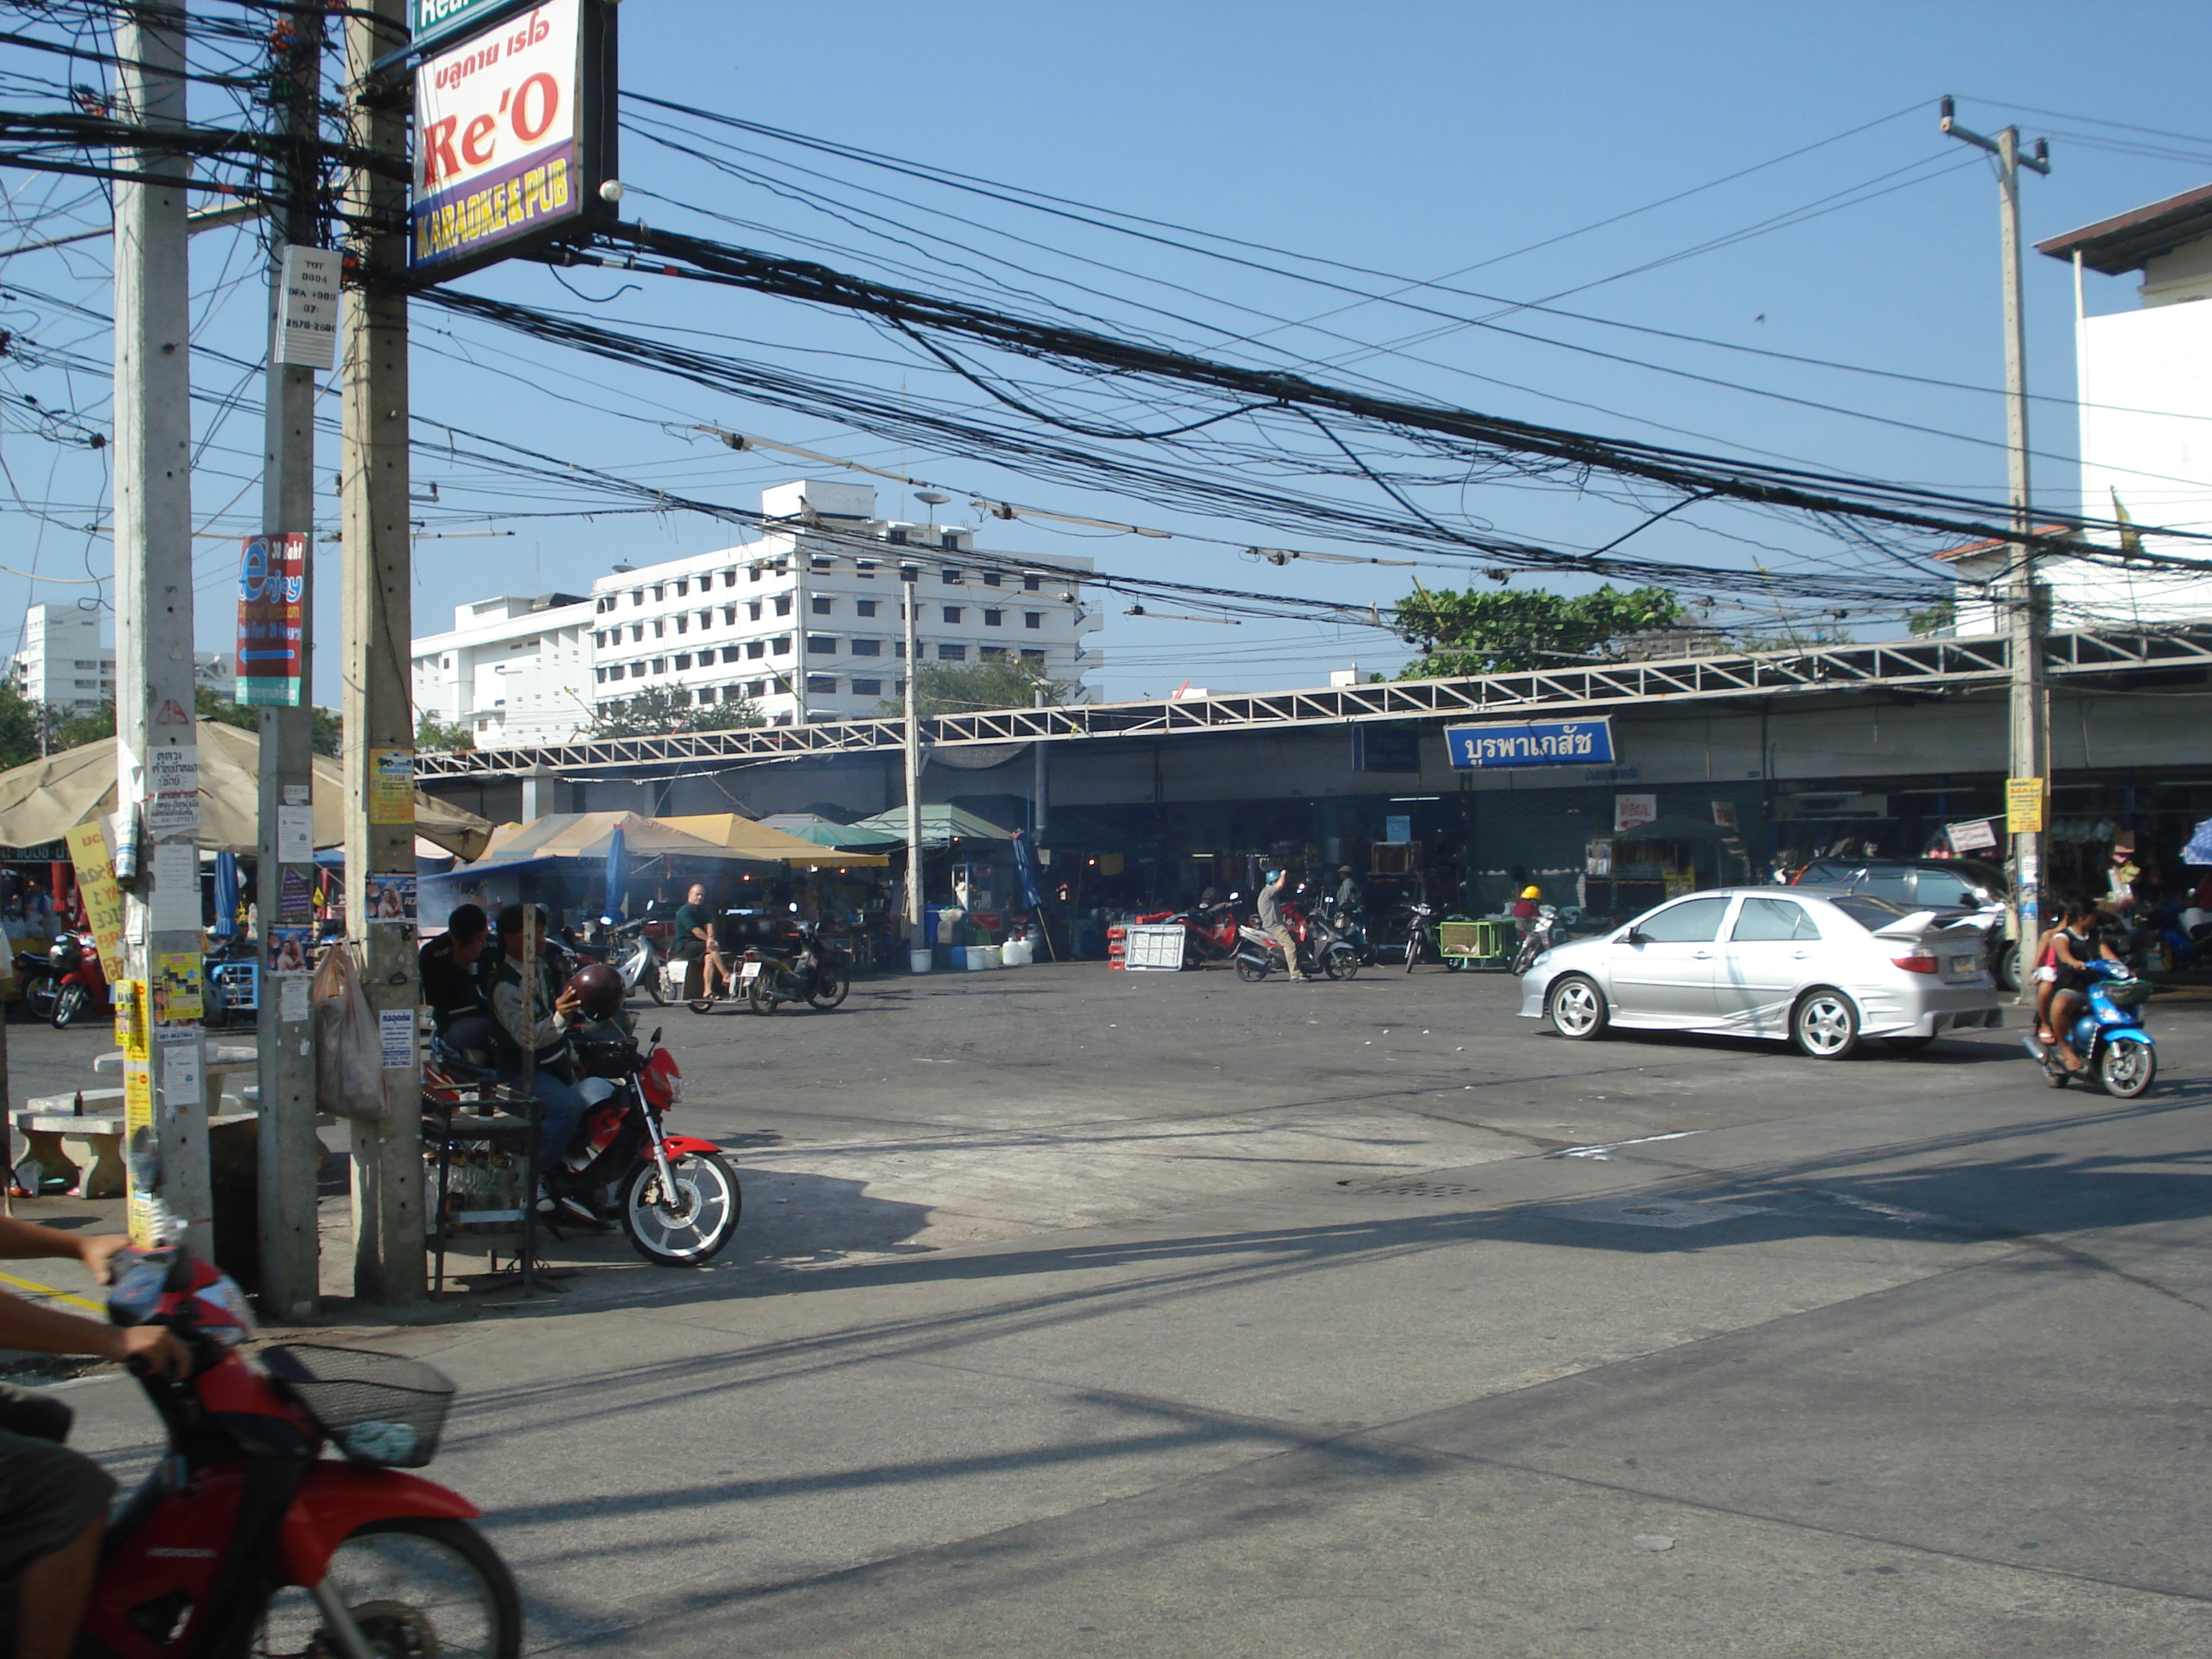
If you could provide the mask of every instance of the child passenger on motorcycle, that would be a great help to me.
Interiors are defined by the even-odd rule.
[[[2051,984],[2048,1028],[2063,1064],[2069,1073],[2081,1071],[2083,1062],[2069,1041],[2069,1029],[2086,995],[2088,983],[2087,963],[2100,955],[2114,962],[2122,959],[2099,932],[2100,914],[2096,906],[2087,899],[2076,899],[2069,905],[2063,926],[2050,934],[2050,948],[2054,972]]]
[[[58,1401],[0,1386],[0,1580],[13,1579],[16,1607],[15,1654],[21,1659],[64,1659],[72,1650],[89,1593],[115,1481],[93,1461],[60,1443],[73,1413]],[[0,1291],[0,1349],[99,1358],[181,1377],[191,1365],[188,1352],[173,1332],[157,1324],[117,1328],[58,1312]],[[0,1259],[75,1258],[106,1283],[112,1258],[129,1243],[124,1237],[83,1237],[9,1218],[0,1218]]]

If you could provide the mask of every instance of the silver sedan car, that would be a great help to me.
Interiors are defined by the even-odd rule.
[[[2002,999],[1989,974],[1983,933],[1972,917],[1960,913],[1916,909],[1871,895],[1802,886],[1722,889],[1674,899],[1605,934],[1567,943],[1540,956],[1523,976],[1522,1018],[1549,1018],[1561,1036],[1595,1039],[1611,1027],[1693,1031],[1791,1041],[1807,1055],[1828,1060],[1849,1058],[1864,1037],[1882,1037],[1892,1048],[1917,1051],[1945,1030],[2000,1026]]]

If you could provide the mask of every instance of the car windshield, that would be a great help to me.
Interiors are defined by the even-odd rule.
[[[1833,896],[1827,901],[1830,904],[1872,933],[1911,913],[1902,905],[1876,895],[1861,893]]]

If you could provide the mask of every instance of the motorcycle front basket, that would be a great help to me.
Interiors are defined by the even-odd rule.
[[[2130,1008],[2140,1006],[2153,995],[2156,988],[2148,980],[2137,978],[2107,981],[2102,988],[2106,1000],[2116,1007]]]
[[[456,1385],[432,1366],[392,1354],[314,1344],[284,1344],[264,1348],[258,1357],[273,1380],[306,1409],[330,1439],[351,1462],[385,1467],[417,1468],[432,1462]]]

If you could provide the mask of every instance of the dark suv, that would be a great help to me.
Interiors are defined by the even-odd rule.
[[[2018,945],[2005,933],[2008,888],[2001,866],[1978,859],[1858,860],[1825,857],[1813,860],[1794,878],[1795,883],[1873,894],[1915,908],[1970,911],[1981,919],[1989,943],[1990,973],[2002,989],[2018,991]]]

